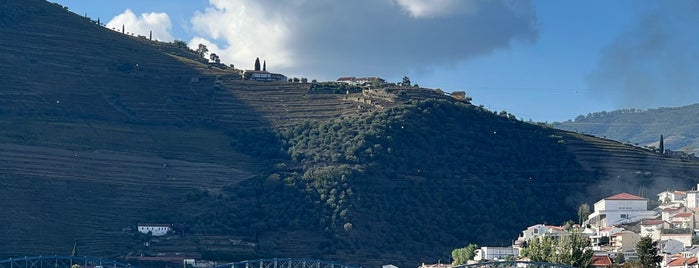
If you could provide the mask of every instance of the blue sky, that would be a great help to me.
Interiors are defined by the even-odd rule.
[[[400,81],[404,74],[418,85],[450,91],[465,90],[475,103],[497,111],[505,110],[525,120],[552,122],[571,119],[581,114],[627,108],[648,108],[686,105],[699,102],[699,39],[692,28],[699,24],[699,2],[688,0],[665,1],[641,0],[510,1],[506,0],[365,0],[343,1],[301,0],[284,1],[274,0],[148,0],[95,1],[91,0],[54,0],[76,13],[99,19],[111,28],[124,24],[128,31],[146,35],[151,29],[157,38],[168,41],[176,38],[192,45],[205,44],[225,62],[240,68],[251,68],[255,57],[265,59],[271,71],[312,79],[333,80],[341,76],[379,76],[391,81]]]

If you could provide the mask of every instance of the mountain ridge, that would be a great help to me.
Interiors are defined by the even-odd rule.
[[[578,205],[623,189],[643,187],[652,193],[654,188],[691,185],[699,174],[697,162],[671,158],[617,142],[521,122],[450,97],[435,90],[411,87],[389,87],[366,92],[314,91],[309,83],[247,81],[239,79],[236,70],[198,60],[188,49],[123,34],[102,27],[55,4],[39,0],[3,1],[1,5],[22,9],[7,17],[0,42],[0,150],[0,204],[11,208],[0,227],[0,257],[67,253],[76,241],[84,254],[113,257],[134,256],[176,251],[200,252],[205,258],[230,261],[266,257],[307,257],[337,260],[374,267],[389,262],[405,266],[447,258],[451,249],[472,243],[507,243],[526,226],[543,221],[564,221],[574,217]],[[183,226],[185,233],[145,245],[133,228],[140,222],[167,222]]]

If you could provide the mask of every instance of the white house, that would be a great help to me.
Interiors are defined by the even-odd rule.
[[[661,231],[664,227],[665,223],[663,220],[645,220],[641,223],[640,230],[640,234],[643,238],[644,237],[648,236],[655,241],[660,241]]]
[[[671,219],[673,217],[678,214],[687,212],[687,208],[685,207],[670,207],[662,209],[662,220],[669,222]]]
[[[698,208],[699,206],[699,184],[697,184],[697,188],[693,189],[690,191],[686,191],[686,195],[685,206],[689,208]]]
[[[167,234],[171,229],[171,225],[169,224],[138,224],[138,232],[146,234],[150,233],[154,236],[162,236]]]
[[[669,221],[672,227],[682,229],[689,228],[693,229],[694,227],[694,213],[690,212],[682,212],[684,213],[679,213],[672,216]]]
[[[536,238],[546,236],[556,239],[565,233],[564,227],[560,226],[556,226],[540,224],[536,224],[528,227],[528,228],[522,231],[522,233],[515,242],[515,246],[519,247],[523,246],[525,242],[527,242],[533,238]]]
[[[475,254],[474,259],[475,261],[488,260],[504,260],[508,258],[515,259],[519,256],[520,251],[518,248],[510,247],[482,247],[479,249],[475,250]]]
[[[688,247],[692,245],[692,236],[694,236],[690,233],[686,233],[688,234],[661,234],[661,241],[670,240],[676,240],[682,243],[684,247]]]
[[[275,73],[271,73],[266,71],[244,70],[246,71],[243,71],[242,75],[246,80],[267,81],[286,81],[287,77],[282,74]]]
[[[648,199],[626,193],[621,193],[606,198],[599,201],[594,204],[594,212],[588,216],[588,221],[590,224],[599,228],[604,228],[610,226],[641,221],[647,219],[653,219],[657,217],[657,213],[653,211],[648,211]]]
[[[698,208],[699,206],[699,191],[687,191],[686,197],[685,206],[689,208]]]
[[[658,194],[658,201],[662,204],[684,204],[685,202],[687,197],[687,193],[683,191],[665,191]]]

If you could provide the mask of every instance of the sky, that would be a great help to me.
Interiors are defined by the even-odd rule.
[[[364,0],[342,1],[316,0],[130,0],[108,1],[80,0],[53,0],[78,14],[101,20],[108,27],[146,36],[152,31],[154,38],[164,41],[183,40],[193,47],[204,44],[225,63],[244,69],[252,69],[256,57],[266,61],[268,70],[294,77],[331,81],[343,76],[379,76],[390,82],[401,82],[403,75],[423,87],[438,88],[447,92],[464,91],[473,98],[473,103],[495,111],[506,111],[522,119],[540,122],[560,122],[593,112],[632,108],[639,109],[682,106],[699,102],[699,36],[694,28],[699,25],[699,0],[563,0]]]

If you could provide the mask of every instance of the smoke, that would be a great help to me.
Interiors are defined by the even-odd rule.
[[[210,6],[204,10],[196,12],[191,21],[192,27],[198,35],[194,39],[198,41],[220,44],[214,48],[223,61],[244,67],[250,66],[256,57],[264,58],[273,72],[302,73],[310,78],[333,79],[339,76],[357,75],[399,76],[420,69],[429,69],[435,66],[454,65],[459,62],[500,49],[507,49],[514,40],[529,42],[536,41],[538,33],[535,11],[530,1],[488,0],[441,0],[428,3],[423,0],[377,0],[331,1],[298,0],[290,1],[256,0],[210,0]]]
[[[610,98],[627,108],[648,108],[662,106],[678,106],[699,102],[699,69],[696,62],[699,57],[699,37],[696,33],[696,27],[699,23],[699,2],[690,0],[678,0],[676,1],[664,1],[656,5],[639,8],[639,19],[602,52],[601,61],[588,78],[589,87],[592,93],[603,98]]]

